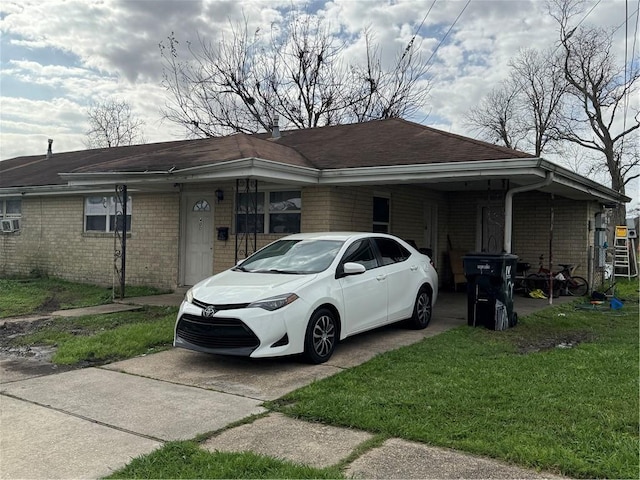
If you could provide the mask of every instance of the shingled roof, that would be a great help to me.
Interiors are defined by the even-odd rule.
[[[292,148],[304,155],[315,168],[321,169],[443,163],[469,161],[496,160],[519,158],[535,158],[533,155],[446,132],[400,119],[389,119],[356,124],[332,126],[284,132],[277,142]]]
[[[400,119],[389,119],[364,123],[285,131],[277,139],[268,134],[238,134],[222,137],[159,143],[61,153],[55,153],[49,158],[43,155],[16,158],[0,162],[0,188],[23,186],[61,185],[67,183],[58,174],[65,173],[145,172],[178,170],[242,159],[257,158],[294,166],[308,167],[323,170],[327,169],[498,160],[535,157],[528,154],[442,131]]]

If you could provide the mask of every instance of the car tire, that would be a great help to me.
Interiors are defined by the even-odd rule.
[[[410,320],[411,326],[415,329],[424,329],[429,325],[432,315],[432,296],[426,287],[422,287],[418,293],[415,302],[412,316]]]
[[[325,308],[321,308],[312,315],[306,330],[303,356],[309,363],[316,364],[324,363],[330,358],[334,351],[339,338],[338,333],[338,325],[335,314],[330,310]]]

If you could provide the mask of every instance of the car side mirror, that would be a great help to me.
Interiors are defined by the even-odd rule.
[[[359,263],[352,262],[348,262],[343,265],[343,276],[354,275],[361,274],[365,272],[366,270],[365,266]]]

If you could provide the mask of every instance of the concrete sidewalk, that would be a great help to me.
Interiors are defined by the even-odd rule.
[[[315,466],[333,465],[348,457],[371,437],[370,433],[297,420],[273,413],[232,429],[224,429],[230,423],[265,412],[262,403],[305,385],[364,362],[376,355],[466,324],[466,296],[445,293],[436,306],[434,319],[428,329],[418,331],[392,326],[351,338],[340,344],[330,362],[322,365],[305,365],[294,359],[269,359],[258,361],[244,358],[222,357],[176,349],[114,363],[105,366],[21,379],[0,378],[0,478],[100,478],[124,466],[137,456],[149,453],[170,440],[188,439],[210,432],[219,432],[202,445],[206,450],[250,451]],[[346,474],[358,478],[554,478],[548,474],[539,474],[500,462],[398,439],[389,439],[380,446],[366,451],[348,466]],[[524,299],[517,307],[519,313],[546,307],[544,300]],[[175,305],[181,301],[181,296],[145,299],[156,303]]]

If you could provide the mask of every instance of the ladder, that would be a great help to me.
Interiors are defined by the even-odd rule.
[[[629,239],[627,226],[617,226],[615,231],[614,252],[614,275],[617,277],[626,277],[629,279],[638,275],[635,254],[635,247],[633,239]]]

